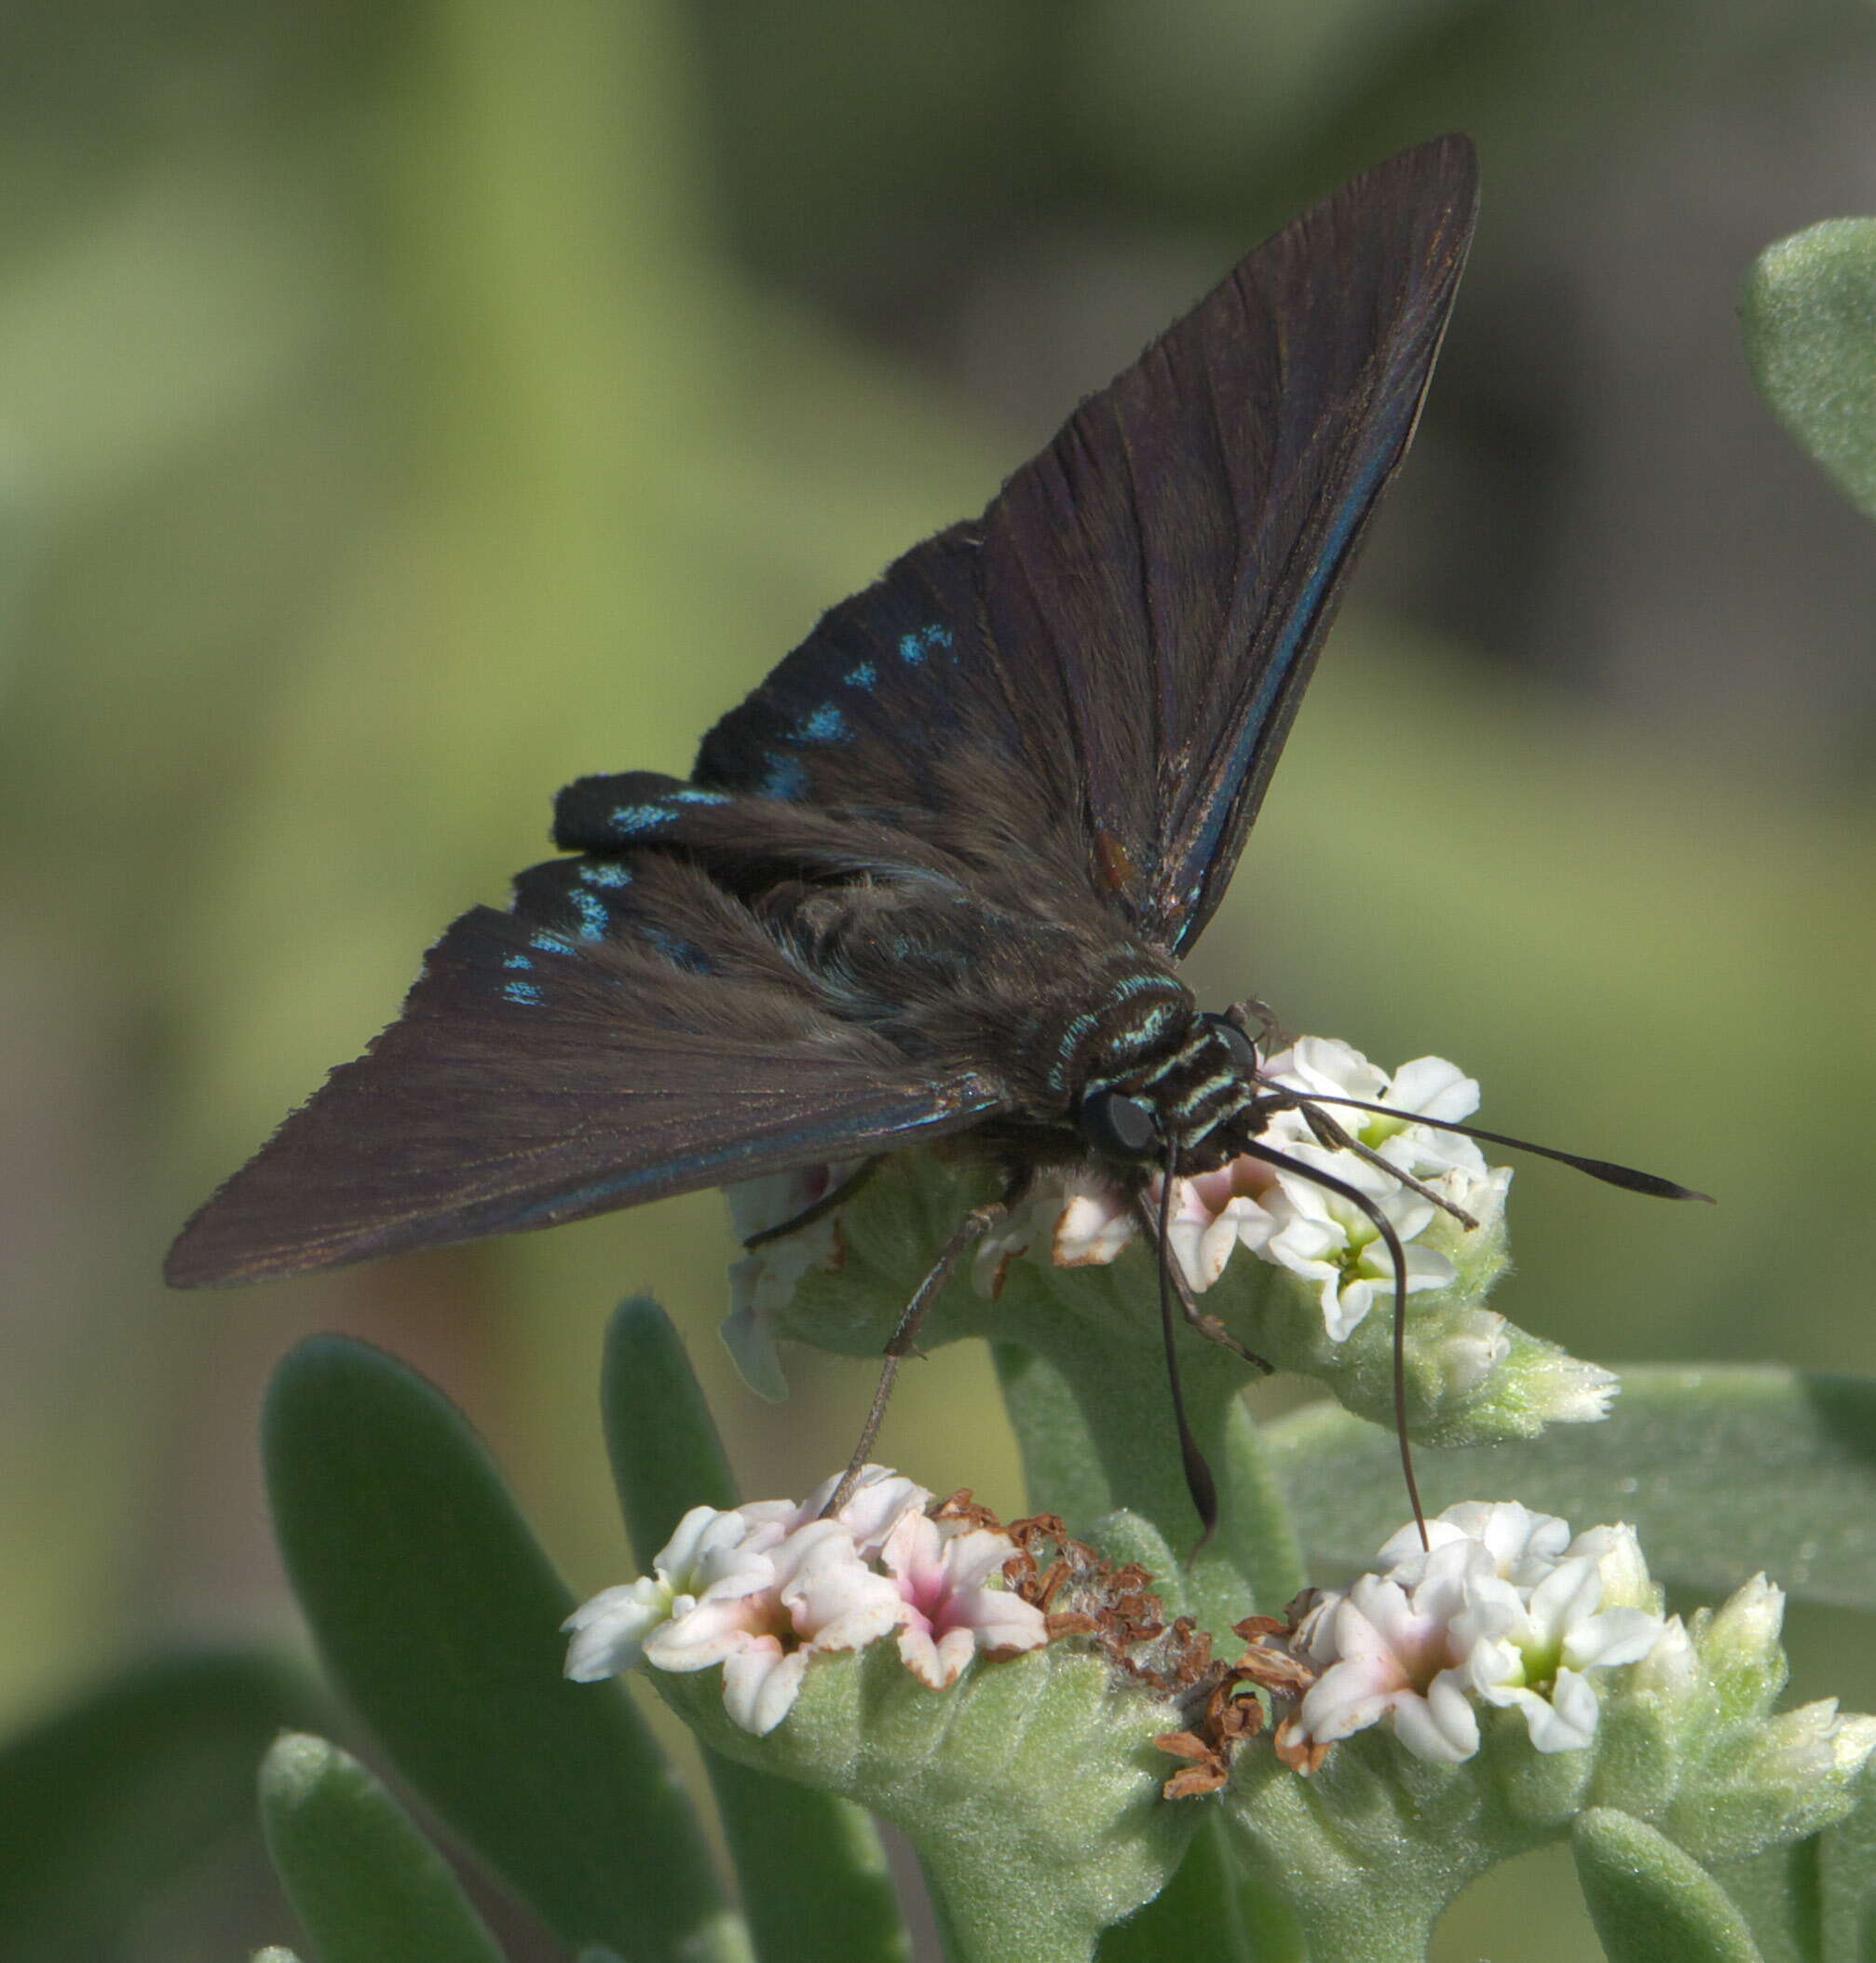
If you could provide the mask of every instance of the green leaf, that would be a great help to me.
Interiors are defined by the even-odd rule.
[[[690,1806],[621,1685],[572,1685],[562,1677],[564,1644],[558,1629],[574,1602],[514,1508],[498,1472],[459,1412],[415,1374],[362,1343],[323,1337],[301,1345],[280,1365],[267,1400],[263,1440],[276,1526],[287,1567],[333,1676],[421,1794],[573,1947],[602,1941],[637,1962],[740,1954]]]
[[[1760,391],[1787,429],[1865,513],[1876,519],[1876,218],[1829,220],[1769,247],[1748,275],[1742,301],[1747,354]]]
[[[1610,1808],[1592,1808],[1579,1819],[1572,1837],[1580,1882],[1609,1963],[1763,1963],[1741,1915],[1718,1883],[1664,1835],[1633,1817]]]
[[[1178,1722],[1178,1707],[1094,1656],[1061,1643],[971,1669],[946,1691],[931,1691],[907,1671],[890,1642],[816,1659],[785,1722],[761,1738],[737,1728],[725,1711],[719,1683],[700,1673],[650,1672],[654,1685],[704,1739],[743,1763],[786,1774],[868,1806],[901,1828],[918,1849],[954,1963],[1087,1963],[1100,1931],[1157,1898],[1176,1870],[1207,1810],[1197,1804],[1168,1805],[1160,1791],[1173,1763],[1151,1741]]]
[[[1820,1854],[1822,1835],[1813,1834],[1745,1860],[1715,1866],[1711,1872],[1747,1921],[1765,1963],[1817,1963],[1822,1955]]]
[[[1162,1963],[1170,1957],[1204,1958],[1206,1963],[1251,1963],[1255,1955],[1239,1913],[1239,1880],[1226,1843],[1222,1822],[1214,1817],[1202,1821],[1185,1859],[1159,1897],[1101,1937],[1097,1949],[1098,1963]]]
[[[1625,1520],[1635,1525],[1655,1577],[1718,1592],[1763,1571],[1797,1599],[1876,1609],[1876,1538],[1866,1530],[1876,1506],[1876,1380],[1747,1367],[1679,1368],[1658,1366],[1626,1370],[1612,1416],[1604,1423],[1556,1427],[1536,1440],[1416,1456],[1429,1513],[1463,1499],[1516,1499],[1584,1526]],[[1268,1426],[1268,1449],[1289,1494],[1312,1561],[1362,1564],[1407,1515],[1392,1437],[1334,1408],[1318,1404]]]
[[[1826,1963],[1876,1963],[1876,1779],[1865,1772],[1856,1810],[1819,1836],[1822,1939],[1821,1952]]]
[[[306,1690],[269,1661],[239,1653],[174,1656],[138,1665],[6,1744],[0,1763],[0,1956],[45,1962],[115,1949],[116,1934],[146,1907],[148,1897],[251,1820],[253,1766],[282,1723],[306,1720],[309,1699]]]
[[[501,1953],[444,1861],[367,1768],[323,1738],[291,1732],[275,1742],[261,1768],[262,1823],[279,1878],[321,1963],[502,1963]]]
[[[865,1813],[848,1802],[736,1763],[705,1747],[705,1764],[737,1870],[746,1920],[762,1963],[815,1963],[833,1956],[847,1963],[900,1963],[911,1950],[880,1843]],[[738,1503],[735,1484],[719,1438],[675,1329],[658,1303],[640,1297],[622,1304],[608,1330],[602,1384],[605,1429],[616,1484],[639,1567],[646,1572],[687,1509],[701,1504],[726,1509]]]

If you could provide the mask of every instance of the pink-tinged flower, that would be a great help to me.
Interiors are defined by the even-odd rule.
[[[1489,1561],[1474,1544],[1460,1542],[1440,1547],[1428,1558],[1421,1578],[1410,1588],[1375,1574],[1360,1576],[1349,1591],[1326,1591],[1308,1613],[1293,1643],[1322,1671],[1300,1703],[1292,1729],[1297,1744],[1330,1744],[1384,1720],[1414,1755],[1434,1763],[1459,1764],[1477,1751],[1478,1721],[1467,1696],[1466,1648],[1454,1635],[1452,1620],[1464,1604],[1466,1581]]]
[[[834,1518],[851,1534],[858,1550],[864,1556],[876,1556],[903,1515],[920,1515],[935,1497],[930,1490],[883,1465],[870,1464],[863,1467],[851,1493]],[[788,1518],[793,1528],[817,1520],[845,1476],[841,1473],[822,1482]],[[786,1507],[790,1502],[766,1503]]]
[[[1476,1751],[1479,1734],[1473,1700],[1520,1711],[1537,1752],[1579,1750],[1593,1742],[1601,1705],[1589,1673],[1658,1656],[1673,1637],[1630,1529],[1597,1527],[1572,1540],[1567,1521],[1511,1504],[1464,1503],[1428,1523],[1428,1547],[1409,1525],[1380,1550],[1380,1573],[1317,1597],[1290,1643],[1322,1672],[1301,1701],[1295,1725],[1298,1744],[1327,1744],[1385,1718],[1416,1756],[1454,1764]]]
[[[1393,1254],[1370,1216],[1354,1202],[1312,1181],[1304,1172],[1279,1171],[1280,1193],[1272,1204],[1280,1220],[1265,1249],[1267,1257],[1318,1285],[1328,1337],[1340,1343],[1361,1324],[1379,1299],[1393,1292],[1395,1283]],[[1346,1153],[1331,1152],[1308,1142],[1285,1147],[1291,1156],[1366,1194],[1404,1244],[1406,1293],[1447,1287],[1454,1280],[1455,1269],[1444,1255],[1410,1243],[1431,1223],[1436,1208],[1393,1181],[1385,1171]]]
[[[1005,1534],[980,1528],[946,1535],[940,1524],[920,1512],[902,1513],[884,1543],[880,1558],[905,1605],[898,1639],[901,1658],[931,1689],[947,1689],[977,1654],[1019,1652],[1040,1647],[1049,1639],[1043,1611],[993,1582],[1000,1580],[1004,1565],[1018,1550]]]
[[[759,1737],[776,1728],[791,1709],[810,1663],[817,1655],[860,1648],[894,1629],[905,1610],[894,1583],[868,1568],[857,1554],[850,1534],[836,1521],[825,1520],[799,1528],[773,1549],[777,1578],[771,1589],[739,1605],[753,1614],[717,1653],[683,1665],[666,1665],[647,1643],[646,1659],[658,1667],[698,1668],[723,1661],[725,1710],[737,1724]]]

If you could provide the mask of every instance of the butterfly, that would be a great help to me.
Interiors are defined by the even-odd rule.
[[[1013,475],[981,515],[917,544],[868,589],[835,607],[748,699],[705,735],[689,780],[640,771],[579,779],[556,800],[553,860],[520,874],[509,910],[470,910],[434,945],[397,1021],[320,1088],[185,1226],[165,1270],[178,1287],[251,1282],[580,1217],[813,1163],[861,1160],[945,1138],[997,1167],[1004,1194],[962,1223],[913,1304],[919,1313],[968,1244],[1039,1168],[1093,1158],[1143,1196],[1151,1174],[1199,1173],[1251,1148],[1271,1107],[1249,1016],[1201,1011],[1176,967],[1221,903],[1361,541],[1415,429],[1475,225],[1477,170],[1471,143],[1453,135],[1407,151],[1359,176],[1256,250]]]

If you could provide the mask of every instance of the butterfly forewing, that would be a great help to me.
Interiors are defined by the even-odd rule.
[[[463,917],[433,949],[401,1016],[359,1060],[343,1066],[190,1223],[172,1249],[166,1273],[178,1287],[259,1280],[490,1234],[535,1228],[805,1163],[899,1147],[962,1128],[1000,1106],[996,1086],[964,1072],[945,1079],[914,1069],[887,1043],[826,1014],[801,992],[731,967],[761,959],[735,934],[710,935],[710,902],[668,907],[656,940],[611,929],[605,937],[579,938],[579,915],[551,924],[483,908]]]
[[[1047,450],[1016,473],[976,525],[953,528],[906,553],[876,586],[836,607],[754,695],[704,739],[699,782],[832,804],[895,808],[896,821],[969,852],[973,838],[1028,838],[1044,868],[1109,893],[1132,921],[1169,951],[1189,946],[1220,898],[1279,752],[1355,546],[1411,435],[1471,235],[1476,198],[1473,146],[1455,136],[1404,154],[1357,179],[1257,251],[1108,388],[1083,404]]]

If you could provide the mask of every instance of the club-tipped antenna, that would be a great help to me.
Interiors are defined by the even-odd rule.
[[[1652,1197],[1713,1203],[1713,1196],[1656,1175],[1604,1160],[1570,1152],[1456,1121],[1449,1121],[1345,1096],[1296,1091],[1260,1077],[1256,1081],[1284,1095],[1299,1108],[1309,1105],[1337,1105],[1387,1116],[1407,1125],[1433,1127],[1556,1161],[1619,1188]]]

